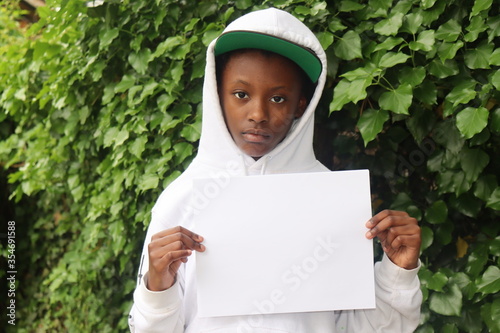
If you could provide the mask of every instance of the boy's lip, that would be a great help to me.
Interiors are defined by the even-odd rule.
[[[270,140],[272,136],[271,135],[268,131],[263,130],[259,129],[248,129],[244,131],[243,130],[242,135],[246,142],[257,143],[264,143]]]

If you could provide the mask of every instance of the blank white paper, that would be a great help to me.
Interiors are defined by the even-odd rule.
[[[194,181],[195,202],[194,230],[205,238],[206,252],[196,254],[196,272],[199,315],[203,317],[358,309],[375,308],[375,301],[372,241],[365,238],[367,220],[372,216],[369,177],[368,170],[351,171],[198,179]]]

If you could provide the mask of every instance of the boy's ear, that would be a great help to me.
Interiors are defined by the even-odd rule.
[[[303,95],[299,100],[297,110],[295,114],[295,119],[297,119],[301,117],[304,113],[306,109],[308,104],[307,102],[307,98]]]

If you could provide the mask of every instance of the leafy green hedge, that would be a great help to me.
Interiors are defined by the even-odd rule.
[[[374,209],[393,208],[406,210],[421,221],[423,235],[421,280],[424,299],[420,332],[500,332],[500,222],[500,192],[498,181],[500,166],[500,19],[499,6],[491,0],[411,0],[317,1],[279,0],[258,2],[253,0],[217,1],[108,0],[102,5],[88,9],[81,0],[47,0],[47,7],[39,8],[40,21],[23,32],[11,19],[18,14],[11,5],[0,8],[0,172],[5,219],[16,221],[16,254],[17,274],[16,311],[18,332],[108,332],[125,331],[142,243],[151,208],[162,189],[182,172],[195,154],[200,132],[201,91],[206,46],[231,20],[251,10],[273,6],[293,12],[316,33],[328,55],[330,65],[327,86],[317,114],[316,151],[319,158],[332,169],[370,168],[371,172]],[[8,254],[6,246],[2,243],[2,264]]]

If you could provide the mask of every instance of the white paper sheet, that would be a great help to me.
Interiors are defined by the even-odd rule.
[[[199,315],[204,317],[277,313],[322,311],[369,308],[375,307],[372,241],[365,238],[366,229],[365,223],[371,216],[371,202],[368,170],[346,171],[302,174],[272,175],[195,180],[194,187],[199,202],[204,204],[197,208],[194,221],[195,231],[204,237],[205,253],[196,253],[196,269]]]

